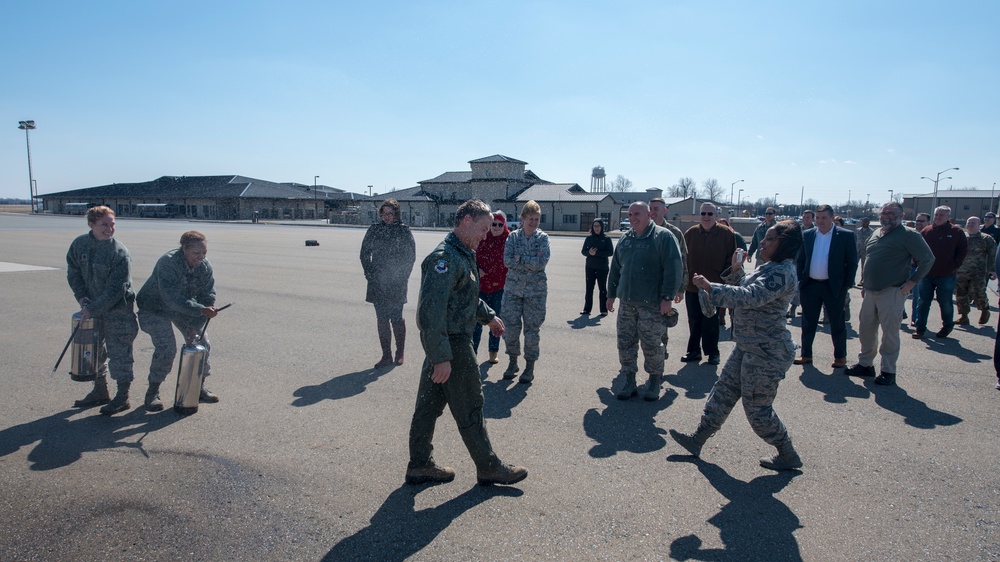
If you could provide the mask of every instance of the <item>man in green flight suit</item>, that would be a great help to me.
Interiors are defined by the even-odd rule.
[[[422,261],[417,320],[421,343],[426,356],[421,369],[417,398],[409,435],[410,458],[405,479],[408,484],[452,481],[456,475],[452,468],[439,466],[434,462],[432,440],[436,421],[447,404],[456,421],[461,436],[477,468],[477,480],[480,485],[513,484],[527,478],[526,468],[502,463],[493,451],[483,417],[484,400],[476,356],[472,346],[472,333],[477,322],[490,327],[492,333],[498,337],[504,333],[504,323],[479,297],[479,274],[474,250],[486,236],[492,221],[491,209],[483,202],[476,199],[464,202],[456,212],[454,230]]]

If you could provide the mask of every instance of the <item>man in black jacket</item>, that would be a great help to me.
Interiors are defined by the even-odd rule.
[[[802,249],[798,256],[797,270],[803,322],[802,327],[801,355],[793,362],[800,365],[812,363],[812,347],[821,310],[825,306],[828,314],[834,347],[834,357],[833,368],[846,368],[846,323],[844,313],[848,290],[854,283],[858,265],[857,245],[852,231],[833,225],[833,208],[828,205],[822,205],[816,209],[816,226],[804,232]]]

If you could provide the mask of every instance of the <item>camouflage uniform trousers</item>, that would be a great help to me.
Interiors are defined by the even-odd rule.
[[[162,383],[173,368],[177,350],[177,344],[171,320],[164,316],[141,309],[138,313],[139,324],[143,332],[150,335],[154,348],[153,356],[150,363],[149,378],[149,383]],[[206,349],[204,375],[205,379],[210,375],[211,369],[210,361],[211,345],[206,335],[200,342]],[[199,330],[205,323],[201,322],[197,326]],[[184,330],[178,325],[178,329]]]
[[[520,338],[523,327],[524,337],[524,359],[528,361],[536,361],[540,354],[540,327],[545,319],[547,294],[531,296],[516,296],[505,290],[501,307],[502,312],[501,317],[505,325],[505,331],[503,335],[507,354],[515,357],[521,355],[521,345]]]
[[[970,312],[970,298],[978,310],[983,311],[989,310],[989,304],[986,291],[987,287],[987,278],[978,275],[972,276],[960,273],[957,275],[956,290],[956,304],[959,314],[966,315]]]
[[[777,393],[779,383],[792,363],[794,344],[779,341],[771,343],[751,345],[737,345],[725,365],[708,398],[698,431],[707,431],[711,436],[721,428],[737,401],[742,400],[744,410],[750,425],[756,434],[769,444],[776,447],[788,441],[788,431],[772,407]]]
[[[105,377],[110,371],[110,376],[113,380],[121,382],[131,382],[133,378],[133,343],[138,333],[138,327],[135,313],[129,305],[115,308],[103,315],[95,318],[95,325],[100,333],[100,345],[97,352],[98,377]]]
[[[448,337],[452,353],[450,377],[443,383],[437,384],[430,379],[435,367],[425,358],[421,370],[415,408],[411,423],[409,438],[410,461],[407,468],[416,469],[434,465],[432,440],[437,420],[447,404],[455,420],[460,434],[478,470],[486,471],[495,469],[501,464],[491,445],[483,415],[484,398],[477,359],[472,347],[470,334],[453,334]]]
[[[665,347],[661,342],[665,334],[665,320],[657,306],[638,306],[621,303],[618,311],[617,326],[617,345],[622,374],[633,375],[638,371],[637,357],[640,342],[642,346],[644,361],[643,368],[651,376],[663,376]]]

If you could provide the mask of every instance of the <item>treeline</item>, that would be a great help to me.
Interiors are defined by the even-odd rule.
[[[0,205],[29,205],[31,201],[17,198],[0,198]]]

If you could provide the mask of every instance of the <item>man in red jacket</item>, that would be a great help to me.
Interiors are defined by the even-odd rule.
[[[947,206],[940,206],[935,209],[932,223],[920,233],[934,254],[935,260],[928,274],[918,283],[918,305],[916,329],[912,336],[916,339],[922,338],[926,332],[927,316],[935,290],[940,308],[943,326],[936,334],[936,338],[946,338],[954,328],[954,309],[953,296],[956,284],[956,272],[968,253],[968,241],[962,229],[950,223],[951,209]]]

